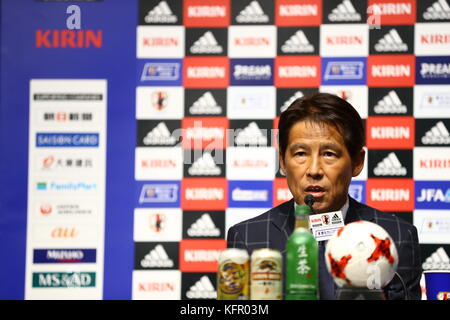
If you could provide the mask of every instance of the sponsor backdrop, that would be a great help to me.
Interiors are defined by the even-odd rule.
[[[367,136],[367,156],[365,170],[351,183],[350,194],[356,199],[417,225],[423,260],[428,265],[445,260],[450,250],[450,8],[448,0],[324,0],[222,0],[56,1],[5,1],[1,5],[2,40],[0,134],[2,192],[1,197],[0,297],[14,299],[215,299],[217,256],[226,246],[226,232],[231,225],[255,216],[291,198],[277,160],[277,125],[279,116],[296,98],[318,91],[334,93],[351,102],[364,120]]]

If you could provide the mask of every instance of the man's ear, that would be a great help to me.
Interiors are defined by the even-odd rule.
[[[357,156],[354,160],[352,172],[352,176],[355,177],[359,175],[363,169],[364,165],[365,155],[366,153],[363,147],[359,152]]]
[[[286,173],[284,159],[283,155],[282,155],[280,151],[279,156],[280,170],[281,174],[286,175]]]

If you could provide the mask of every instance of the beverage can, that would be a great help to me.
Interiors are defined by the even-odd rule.
[[[282,256],[279,250],[266,248],[264,249],[258,249],[254,251],[251,256],[250,295],[252,300],[282,300]]]
[[[222,251],[219,256],[218,261],[217,288],[217,300],[249,300],[249,257],[248,252],[244,249],[230,248]]]

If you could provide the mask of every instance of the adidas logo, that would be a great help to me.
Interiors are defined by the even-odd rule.
[[[341,223],[342,221],[341,217],[339,217],[339,215],[335,213],[332,218],[332,224],[334,224]]]
[[[383,36],[375,45],[375,50],[378,52],[385,52],[389,51],[398,52],[404,52],[408,50],[408,45],[405,43],[403,41],[398,33],[396,29],[391,29],[388,33]]]
[[[421,140],[423,144],[450,144],[450,134],[449,132],[442,121],[440,121],[428,131],[425,133],[425,137],[424,135]]]
[[[218,54],[223,53],[223,47],[219,45],[212,32],[211,31],[207,31],[190,47],[190,51],[191,53],[200,54]]]
[[[144,19],[146,23],[176,23],[178,20],[177,16],[173,14],[167,2],[163,0],[150,11],[148,13],[145,17]]]
[[[141,261],[141,266],[144,268],[171,268],[174,266],[174,262],[169,257],[164,249],[163,245],[157,244],[154,249],[149,252]]]
[[[205,152],[202,156],[203,157],[198,158],[189,168],[188,171],[190,175],[207,175],[211,176],[220,175],[221,173],[221,169],[215,163],[213,158],[209,152]]]
[[[450,259],[443,247],[440,247],[429,257],[426,260],[422,265],[423,270],[450,270]]]
[[[378,101],[374,108],[374,112],[378,114],[382,113],[399,114],[403,114],[407,113],[407,108],[402,102],[399,98],[397,94],[394,90],[390,90],[388,94]]]
[[[236,18],[237,23],[265,23],[269,22],[269,17],[265,14],[258,1],[254,0],[243,10],[242,10]]]
[[[333,22],[348,21],[361,21],[361,16],[355,9],[353,5],[350,0],[343,0],[341,4],[340,4],[335,8],[332,11],[328,16],[328,19]]]
[[[284,53],[309,53],[314,52],[314,46],[310,44],[303,31],[299,30],[293,35],[282,45],[281,50]]]
[[[238,146],[247,145],[267,145],[267,137],[264,136],[261,131],[256,122],[250,122],[249,125],[238,133],[235,139],[236,143]]]
[[[148,132],[146,136],[144,137],[143,142],[146,145],[172,145],[176,143],[176,139],[172,136],[171,135],[165,123],[161,121],[158,125],[149,132]]]
[[[192,299],[216,299],[217,297],[217,293],[210,280],[207,276],[202,276],[194,285],[190,287],[189,292],[188,290],[186,294],[187,298]]]
[[[217,237],[221,235],[221,234],[220,230],[216,227],[213,221],[208,213],[204,213],[196,222],[193,223],[187,231],[187,234],[192,237],[212,237],[210,236]]]
[[[394,152],[390,152],[387,157],[377,164],[377,166],[374,170],[374,174],[377,176],[384,176],[389,175],[400,176],[404,176],[407,174],[407,170],[402,165]]]
[[[450,19],[450,7],[446,0],[439,0],[435,2],[429,7],[427,9],[423,14],[423,18],[426,20],[443,20]]]
[[[195,115],[200,114],[220,114],[222,111],[222,107],[218,106],[216,101],[210,91],[207,91],[196,101],[193,104],[189,109],[190,113]]]
[[[289,99],[285,101],[283,105],[280,109],[281,113],[285,111],[293,102],[299,98],[303,97],[305,95],[300,91],[296,91]]]

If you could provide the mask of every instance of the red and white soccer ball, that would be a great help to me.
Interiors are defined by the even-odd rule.
[[[381,227],[374,223],[366,221],[357,221],[346,225],[334,233],[334,234],[327,244],[325,252],[325,257],[327,268],[333,277],[336,284],[340,287],[344,286],[373,289],[381,289],[391,281],[395,274],[398,263],[398,254],[394,241],[386,231]]]

